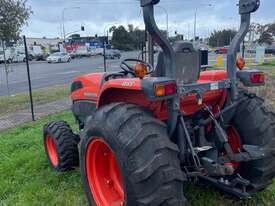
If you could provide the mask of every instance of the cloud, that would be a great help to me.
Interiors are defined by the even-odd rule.
[[[142,17],[140,11],[139,1],[135,0],[29,0],[28,3],[32,7],[34,14],[32,15],[28,26],[24,27],[23,32],[26,36],[39,37],[55,37],[60,36],[61,30],[62,12],[65,7],[65,24],[66,32],[71,32],[79,30],[81,25],[85,25],[86,31],[80,34],[85,35],[103,34],[106,27],[112,24],[119,24],[126,25],[131,23],[136,26],[143,27]],[[155,12],[158,25],[163,29],[166,29],[166,15],[163,7],[169,14],[169,32],[177,31],[186,35],[193,35],[194,15],[197,7],[197,19],[198,35],[205,36],[214,29],[218,29],[238,26],[239,20],[237,4],[237,0],[195,0],[162,0],[156,8]],[[252,17],[252,21],[264,23],[275,21],[274,8],[274,0],[261,0],[262,4],[260,10]],[[72,7],[81,7],[77,9]]]

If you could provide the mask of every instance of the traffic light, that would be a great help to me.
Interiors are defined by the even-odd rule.
[[[81,26],[81,31],[85,31],[85,27],[83,26]]]

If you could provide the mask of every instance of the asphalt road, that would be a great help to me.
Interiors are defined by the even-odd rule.
[[[104,70],[103,57],[101,56],[95,56],[95,57],[76,59],[73,60],[69,63],[65,63],[49,64],[45,62],[30,62],[30,68],[32,87],[34,90],[36,89],[59,85],[69,84],[74,77],[84,74],[94,72],[101,72]],[[8,74],[9,84],[9,95],[28,91],[28,83],[26,66],[24,63],[10,64],[9,68],[13,71]],[[0,96],[8,95],[8,91],[6,81],[6,76],[4,70],[4,64],[0,64]],[[121,60],[107,60],[107,71],[113,71],[118,70]],[[122,54],[122,59],[129,58],[137,58],[138,52],[126,52]]]
[[[69,63],[63,63],[49,64],[45,62],[30,62],[30,69],[32,86],[33,90],[47,87],[59,85],[70,84],[73,78],[80,75],[93,72],[101,72],[104,70],[103,57],[101,56],[95,56],[95,57],[76,59],[73,60]],[[4,69],[4,64],[0,64],[0,96],[11,95],[19,93],[28,91],[28,85],[27,72],[25,63],[18,63],[14,64],[8,65],[11,71],[8,76],[9,84],[9,95],[7,90],[6,75]],[[137,58],[139,53],[140,52],[134,51],[136,52],[126,52],[122,53],[122,58],[119,60],[107,60],[107,71],[113,71],[118,70],[122,59],[129,58]],[[216,54],[209,54],[209,64],[211,65],[215,64]]]

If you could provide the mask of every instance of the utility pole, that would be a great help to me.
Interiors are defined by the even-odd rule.
[[[166,28],[167,38],[169,38],[169,15],[167,11],[164,7],[158,6],[156,7],[159,8],[163,10],[165,12],[166,16]]]
[[[65,25],[65,11],[71,9],[80,9],[80,7],[69,7],[67,8],[63,8],[62,13],[62,23],[63,37],[64,43],[66,38]]]
[[[197,14],[198,8],[196,8],[195,11],[194,26],[194,37],[193,42],[197,41],[196,40],[196,35],[197,21]]]
[[[194,43],[196,41],[196,37],[197,33],[196,35],[197,31],[197,16],[198,8],[200,7],[196,7],[195,11],[194,22],[194,41],[193,39]],[[213,4],[208,4],[205,6],[211,7],[212,5]]]

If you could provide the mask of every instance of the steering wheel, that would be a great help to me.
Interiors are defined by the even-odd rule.
[[[133,74],[135,77],[135,70],[133,66],[128,63],[130,63],[134,62],[135,63],[140,63],[146,65],[149,70],[148,69],[148,74],[150,74],[154,72],[154,69],[152,65],[142,60],[136,59],[127,59],[123,60],[120,66],[123,71],[127,73]]]

